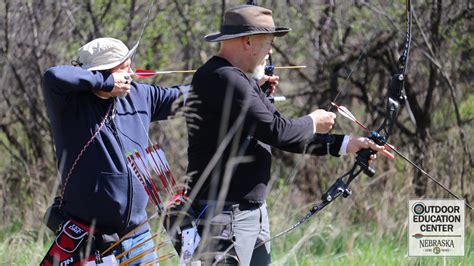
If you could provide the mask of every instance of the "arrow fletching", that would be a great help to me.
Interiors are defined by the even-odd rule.
[[[370,132],[370,131],[366,126],[356,119],[356,118],[349,110],[349,109],[344,106],[340,106],[336,104],[333,102],[330,104],[337,108],[338,112],[339,113],[343,116],[349,119],[358,125],[358,126],[367,131]]]
[[[157,73],[155,71],[140,69],[136,69],[134,74],[136,78],[149,78],[155,76]]]
[[[335,107],[338,111],[340,114],[349,119],[353,121],[353,122],[357,122],[357,120],[353,114],[344,106],[340,106],[336,104],[333,102],[331,102],[331,105]]]

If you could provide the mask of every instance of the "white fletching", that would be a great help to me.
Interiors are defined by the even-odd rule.
[[[340,106],[338,109],[339,113],[355,122],[357,120],[353,114],[345,107],[344,106]]]
[[[332,102],[331,103],[332,105],[336,107],[339,113],[345,117],[353,121],[354,122],[358,121],[357,120],[353,114],[344,106],[339,106]]]

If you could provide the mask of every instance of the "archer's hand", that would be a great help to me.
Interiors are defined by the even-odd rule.
[[[365,149],[369,148],[375,151],[379,152],[385,149],[384,146],[382,146],[378,145],[368,138],[365,137],[349,136],[349,141],[347,147],[347,153],[349,153],[354,154],[363,149]],[[369,160],[369,164],[373,163],[373,161],[377,158],[376,154],[374,154],[370,156]]]
[[[268,90],[267,93],[269,95],[274,95],[274,93],[279,82],[279,76],[273,75],[272,76],[264,75],[262,78],[257,81],[260,87],[261,86],[266,82],[270,82],[271,86]]]
[[[332,128],[334,124],[334,119],[336,118],[336,114],[332,112],[328,112],[322,109],[317,109],[308,115],[312,118],[316,131],[315,133],[320,133],[324,134],[329,132]]]
[[[112,73],[114,80],[114,87],[112,91],[110,91],[110,96],[113,97],[125,97],[130,91],[131,85],[130,85],[132,80],[129,73],[115,72],[113,73]]]

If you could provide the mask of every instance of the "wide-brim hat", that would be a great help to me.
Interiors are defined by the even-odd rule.
[[[249,5],[242,5],[227,10],[224,14],[224,19],[219,32],[206,35],[204,39],[209,42],[216,42],[240,37],[249,35],[264,34],[272,34],[277,37],[285,36],[292,29],[285,27],[275,27],[275,25],[272,16],[272,11],[259,6]]]
[[[138,41],[130,51],[127,46],[120,40],[112,38],[98,38],[86,44],[78,50],[76,62],[83,68],[90,71],[99,70],[108,70],[120,65],[133,56],[138,46]]]

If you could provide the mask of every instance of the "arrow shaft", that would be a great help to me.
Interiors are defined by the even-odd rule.
[[[124,261],[119,264],[120,266],[124,265],[128,265],[131,264],[137,260],[144,257],[149,254],[153,252],[157,251],[162,248],[164,244],[168,244],[170,242],[164,242],[147,249],[140,253]],[[157,261],[162,261],[170,258],[175,256],[177,252],[171,252],[169,253],[161,256],[157,258],[152,260],[152,261],[159,260]],[[147,265],[151,262],[147,262],[146,265]]]
[[[174,70],[154,71],[150,71],[146,70],[146,72],[131,72],[128,74],[133,75],[140,77],[140,76],[145,77],[151,77],[156,75],[165,74],[173,74],[177,73],[179,74],[194,73],[198,70]],[[273,67],[276,69],[300,69],[305,68],[307,67],[303,65],[300,65],[296,66],[279,66]]]
[[[304,65],[299,65],[297,66],[275,66],[274,69],[299,69],[306,68],[306,66]]]
[[[117,241],[109,247],[102,252],[101,251],[101,255],[103,255],[110,251],[130,236],[139,229],[146,224],[152,219],[153,219],[158,216],[158,212],[155,212],[154,214],[147,219],[142,223],[129,232],[123,236]]]
[[[370,133],[371,131],[363,124],[359,121],[357,120],[353,121],[360,127],[366,131]]]
[[[453,197],[459,200],[464,199],[451,191],[445,186],[435,178],[429,174],[423,169],[393,147],[393,145],[386,143],[384,146],[395,152],[399,156],[414,167],[419,171],[441,187]],[[344,116],[356,123],[360,127],[370,133],[371,132],[365,125],[358,121],[355,117],[347,108],[343,108],[335,103],[330,103],[335,107],[336,107],[338,111],[345,114]],[[393,159],[394,158],[392,154],[385,150],[382,153],[389,158]],[[466,206],[472,209],[474,208],[465,201],[464,201]]]
[[[148,242],[149,241],[155,238],[159,235],[159,233],[155,233],[150,237],[129,249],[116,256],[116,259],[120,259],[121,258],[132,251],[142,246]],[[161,243],[162,242],[158,243],[161,244]]]

